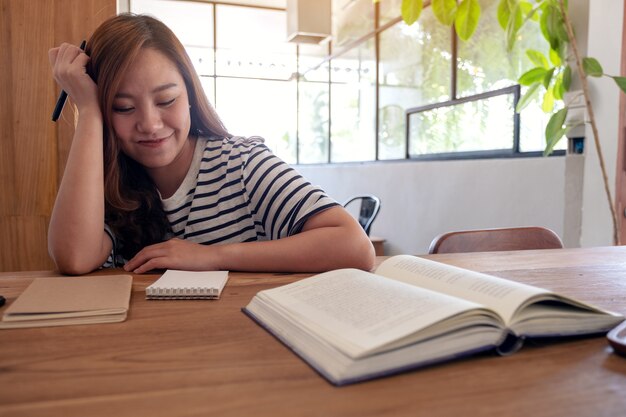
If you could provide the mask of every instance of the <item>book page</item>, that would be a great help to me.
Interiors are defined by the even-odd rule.
[[[353,269],[343,269],[322,274],[284,286],[260,292],[259,296],[278,306],[295,320],[299,326],[306,325],[310,329],[332,341],[350,355],[355,357],[463,312],[479,308],[476,304],[374,275],[370,273]],[[441,331],[450,331],[449,327]]]
[[[509,324],[516,310],[528,299],[539,294],[550,294],[550,291],[481,273],[409,255],[399,255],[388,259],[382,263],[376,271],[376,273],[399,281],[462,298],[489,307],[501,315],[505,323]]]

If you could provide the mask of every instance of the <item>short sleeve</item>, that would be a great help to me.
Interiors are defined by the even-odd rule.
[[[106,223],[104,230],[107,235],[111,238],[112,244],[112,250],[109,256],[105,262],[102,266],[102,268],[114,268],[119,267],[125,264],[125,260],[119,255],[118,246],[118,241],[116,238],[114,233]]]
[[[278,239],[299,233],[307,220],[314,215],[339,204],[325,194],[321,188],[314,186],[305,179],[293,168],[274,155],[261,141],[250,148],[246,155],[242,155],[243,160],[243,176],[244,186],[250,200],[252,214],[256,222],[260,222],[268,239]]]

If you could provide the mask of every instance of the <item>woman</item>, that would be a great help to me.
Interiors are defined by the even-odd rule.
[[[314,272],[344,267],[372,269],[374,261],[373,247],[359,224],[340,206],[269,152],[260,139],[235,137],[228,133],[203,93],[200,82],[181,43],[164,24],[148,16],[121,14],[106,21],[94,32],[84,52],[74,45],[64,44],[49,51],[54,78],[73,100],[78,112],[75,133],[49,226],[49,251],[60,271],[69,274],[87,273],[103,265],[124,263],[125,270],[140,273],[155,269],[275,271]]]

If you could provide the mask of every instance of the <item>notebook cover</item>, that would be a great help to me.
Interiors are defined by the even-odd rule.
[[[27,288],[4,312],[0,328],[31,327],[99,322],[123,321],[126,317],[129,305],[132,283],[132,277],[128,275],[64,277],[36,278]]]

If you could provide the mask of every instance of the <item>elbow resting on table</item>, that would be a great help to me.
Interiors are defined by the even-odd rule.
[[[72,257],[55,257],[51,255],[54,262],[58,271],[62,274],[69,275],[82,275],[91,272],[97,268],[86,262],[76,259]]]
[[[100,266],[92,259],[94,254],[89,255],[79,250],[72,250],[68,248],[60,249],[49,243],[49,254],[55,264],[58,271],[63,274],[70,275],[82,275],[91,272]]]

